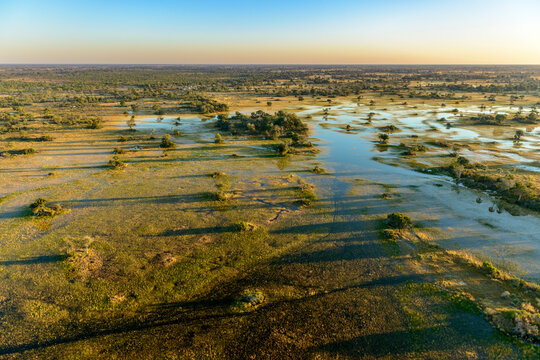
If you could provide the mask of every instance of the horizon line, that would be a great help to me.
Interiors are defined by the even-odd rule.
[[[540,63],[45,63],[34,62],[28,63],[0,63],[0,66],[92,66],[90,65],[99,66],[540,66]]]

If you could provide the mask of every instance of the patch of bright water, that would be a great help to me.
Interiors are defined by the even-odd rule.
[[[342,132],[316,125],[314,136],[322,140],[321,146],[325,149],[318,157],[326,167],[335,171],[336,176],[342,183],[351,178],[365,179],[373,182],[399,186],[398,192],[402,193],[401,202],[391,203],[384,212],[398,211],[421,214],[430,219],[446,234],[447,238],[440,243],[443,247],[465,249],[519,269],[526,277],[540,279],[540,218],[531,215],[523,216],[513,216],[507,212],[500,213],[488,211],[490,206],[496,206],[488,196],[456,185],[449,179],[425,174],[399,167],[390,166],[374,160],[373,143],[361,136]],[[336,194],[343,194],[335,201],[348,202],[347,191],[339,190]],[[479,196],[484,200],[479,204],[476,200]]]

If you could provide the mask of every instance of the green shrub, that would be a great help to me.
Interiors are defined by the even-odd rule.
[[[176,148],[176,143],[175,143],[170,139],[170,135],[167,134],[163,136],[160,146],[161,148],[165,148],[169,149]]]
[[[387,125],[389,126],[382,127],[381,130],[386,133],[391,133],[395,132],[399,130],[395,125]]]
[[[108,165],[115,169],[120,169],[125,167],[126,165],[123,161],[119,159],[119,157],[115,155],[113,158],[109,160]]]
[[[482,265],[482,268],[485,272],[494,277],[498,277],[500,275],[500,271],[494,266],[492,264],[490,261],[484,261]]]
[[[135,126],[136,126],[135,117],[133,114],[130,119],[127,122],[127,126],[128,126],[130,131],[133,131]]]
[[[316,174],[326,174],[327,172],[325,168],[320,167],[317,165],[313,168],[312,172]]]
[[[29,206],[33,214],[37,217],[55,216],[63,213],[66,211],[62,206],[58,204],[52,205],[50,207],[46,206],[47,200],[42,198],[38,198]]]
[[[223,172],[216,171],[216,172],[210,174],[211,177],[216,178],[222,177],[227,175]]]
[[[238,221],[232,225],[233,230],[239,232],[251,231],[255,229],[255,227],[253,224],[243,221]]]
[[[244,290],[240,296],[233,302],[232,306],[233,310],[241,312],[249,311],[254,309],[261,305],[266,300],[265,296],[261,291],[257,290]]]
[[[288,154],[290,151],[288,144],[284,143],[280,143],[276,145],[275,144],[275,148],[277,152],[278,152],[280,156],[284,156]]]
[[[218,132],[215,136],[214,141],[217,144],[222,144],[224,141],[222,137]]]
[[[397,229],[404,229],[408,228],[412,226],[412,221],[409,216],[406,215],[402,213],[396,212],[387,215],[387,219],[386,221],[388,225],[392,228]]]
[[[102,119],[99,117],[94,117],[87,120],[87,127],[90,129],[97,129],[101,128],[102,124]]]
[[[458,156],[456,160],[458,164],[463,165],[465,166],[470,164],[470,161],[466,158],[462,156]]]
[[[152,107],[153,111],[154,109],[154,114],[159,115],[163,115],[164,113],[164,112],[160,105],[156,104],[155,103]]]
[[[30,206],[31,210],[35,213],[40,209],[41,209],[46,206],[45,205],[47,202],[47,200],[43,198],[37,198]]]
[[[298,189],[298,198],[297,203],[303,206],[311,206],[313,202],[317,200],[317,197],[315,193],[315,188],[313,185],[305,183],[301,183]]]
[[[208,198],[208,199],[216,201],[223,202],[227,201],[232,197],[232,193],[225,191],[217,190],[219,191],[211,192],[210,192],[206,194]]]
[[[396,241],[399,239],[399,234],[393,229],[385,229],[382,231],[382,235],[385,239],[389,240]]]

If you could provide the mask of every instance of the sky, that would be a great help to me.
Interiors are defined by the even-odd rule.
[[[0,0],[0,63],[97,64],[540,64],[540,0],[371,0],[299,0],[248,1],[240,0],[219,1],[203,0],[188,1],[158,0],[150,1],[134,0]]]

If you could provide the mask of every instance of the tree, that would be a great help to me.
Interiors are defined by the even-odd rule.
[[[391,228],[398,229],[403,229],[410,228],[412,225],[412,221],[410,217],[402,213],[396,212],[395,213],[391,213],[387,215],[387,223]]]
[[[127,121],[127,125],[128,125],[130,131],[131,131],[135,130],[133,128],[136,126],[135,117],[133,114],[130,119]]]
[[[94,117],[87,120],[87,127],[91,129],[97,129],[101,128],[102,119],[99,117]]]
[[[176,148],[176,143],[175,143],[170,139],[170,135],[167,134],[163,136],[160,146],[162,148],[167,148],[169,149]]]
[[[532,123],[536,123],[538,114],[536,110],[535,109],[531,111],[527,117],[528,122]]]
[[[164,112],[160,105],[158,104],[156,104],[152,106],[152,110],[153,109],[155,114],[158,115],[163,115],[164,113]]]
[[[378,136],[380,145],[381,144],[387,144],[389,140],[389,135],[385,133],[380,133]]]
[[[464,169],[465,169],[463,165],[459,164],[456,162],[457,163],[453,163],[450,167],[454,175],[457,179],[460,179],[463,173]]]
[[[502,125],[506,119],[506,115],[502,114],[498,114],[495,116],[495,120],[498,125]]]
[[[222,144],[224,141],[222,137],[218,132],[215,136],[214,142],[217,144]]]
[[[522,200],[524,198],[529,196],[531,192],[531,190],[524,184],[520,182],[517,182],[512,190],[513,193],[518,197],[517,200],[518,202]]]
[[[131,104],[131,108],[133,113],[137,112],[138,110],[138,105],[136,104]]]

